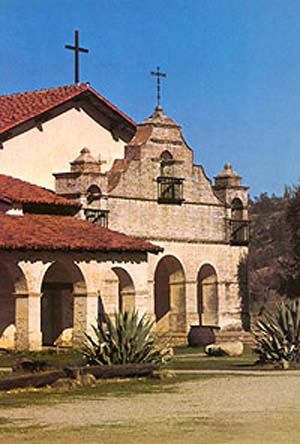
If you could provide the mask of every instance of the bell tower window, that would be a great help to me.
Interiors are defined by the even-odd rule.
[[[101,189],[96,185],[91,185],[88,189],[86,195],[86,207],[84,210],[86,220],[99,225],[106,228],[108,227],[108,215],[109,211],[102,208],[102,201],[101,203],[102,194]]]
[[[243,205],[242,201],[238,198],[233,198],[231,205],[231,209],[230,230],[230,243],[233,245],[248,245],[249,241],[249,221],[246,219],[244,219],[243,210]]]
[[[161,154],[160,159],[160,175],[157,179],[158,189],[158,202],[164,204],[181,204],[183,200],[183,179],[175,177],[174,170],[174,166],[175,162],[171,153],[166,150]]]

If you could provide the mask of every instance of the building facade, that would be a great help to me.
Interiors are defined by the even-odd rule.
[[[164,249],[159,255],[149,257],[147,277],[148,297],[146,305],[148,313],[155,319],[158,331],[170,333],[178,342],[184,342],[191,325],[217,326],[221,328],[221,332],[242,331],[242,296],[239,289],[238,274],[239,264],[246,254],[249,237],[248,204],[247,188],[242,185],[240,176],[233,171],[230,164],[226,164],[223,171],[215,178],[214,185],[206,176],[202,166],[194,164],[192,151],[183,138],[180,126],[164,114],[162,108],[158,106],[152,116],[137,126],[135,135],[126,146],[122,158],[116,157],[109,170],[103,169],[101,162],[93,157],[88,146],[82,149],[79,156],[71,162],[71,171],[54,174],[57,194],[79,201],[82,205],[79,216],[93,222],[144,240],[159,244]],[[132,278],[129,291],[133,291],[135,283]]]

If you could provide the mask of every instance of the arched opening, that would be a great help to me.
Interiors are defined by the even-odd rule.
[[[87,193],[87,202],[90,204],[95,201],[97,201],[101,199],[101,195],[102,195],[100,188],[96,185],[92,185],[88,188]]]
[[[135,290],[133,282],[131,277],[127,271],[119,267],[111,268],[118,277],[118,301],[119,311],[126,311],[134,309],[135,305]]]
[[[218,310],[218,288],[217,275],[215,270],[210,264],[204,264],[201,268],[198,274],[198,289],[197,294],[198,304],[199,324],[202,325],[217,326],[219,321]]]
[[[233,220],[242,220],[243,218],[243,205],[242,201],[238,198],[234,198],[231,204],[231,216]]]
[[[160,157],[161,160],[160,165],[160,175],[164,177],[172,177],[174,172],[173,170],[173,166],[174,162],[173,161],[173,157],[171,153],[167,150],[163,151]]]
[[[50,266],[45,274],[42,285],[41,314],[41,321],[42,341],[43,345],[53,345],[64,332],[68,339],[68,345],[72,346],[72,331],[74,323],[74,293],[78,291],[83,293],[87,291],[84,279],[81,272],[77,266],[73,263],[67,264],[63,264],[59,262],[55,262]]]
[[[186,332],[186,312],[185,289],[185,276],[183,268],[179,260],[172,256],[166,256],[161,259],[156,268],[154,280],[155,280],[155,312],[158,329],[162,331],[182,332]]]
[[[27,294],[27,287],[25,278],[23,273],[19,267],[13,264],[7,264],[0,263],[0,348],[14,348],[15,344],[16,320],[16,310],[15,293]]]
[[[173,157],[171,153],[167,150],[166,150],[162,152],[160,158],[162,161],[166,160],[164,161],[169,161],[173,159]]]

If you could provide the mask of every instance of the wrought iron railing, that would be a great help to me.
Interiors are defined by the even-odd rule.
[[[183,179],[179,178],[171,177],[161,176],[157,178],[158,190],[158,203],[181,204],[183,201]]]
[[[229,219],[230,235],[230,243],[233,245],[248,245],[250,238],[250,224],[248,220],[235,220],[231,219],[230,221]]]
[[[106,228],[108,227],[108,216],[109,210],[105,210],[93,209],[88,208],[84,210],[84,212],[86,220],[99,225]]]

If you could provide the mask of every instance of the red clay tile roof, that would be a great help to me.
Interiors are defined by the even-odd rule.
[[[53,192],[47,190],[43,188],[25,181],[2,174],[0,174],[0,197],[2,197],[17,203],[32,203],[48,205],[70,207],[78,210],[81,206],[78,202],[61,197],[57,195]]]
[[[26,214],[23,216],[11,216],[0,212],[0,249],[9,250],[35,250],[94,251],[108,252],[111,251],[146,252],[157,253],[163,250],[161,248],[150,243],[96,225],[86,221],[81,220],[68,216],[61,216]]]
[[[12,204],[13,203],[11,199],[6,195],[8,194],[3,193],[0,189],[0,201],[8,204]]]
[[[130,142],[129,146],[141,145],[146,143],[150,138],[153,131],[153,127],[149,125],[145,126],[141,125],[138,125],[137,128],[135,135]]]
[[[131,126],[136,126],[136,123],[92,88],[86,83],[51,88],[29,92],[0,96],[0,134],[2,134],[18,125],[38,116],[43,113],[76,97],[83,93],[87,92],[91,93],[128,123]]]

